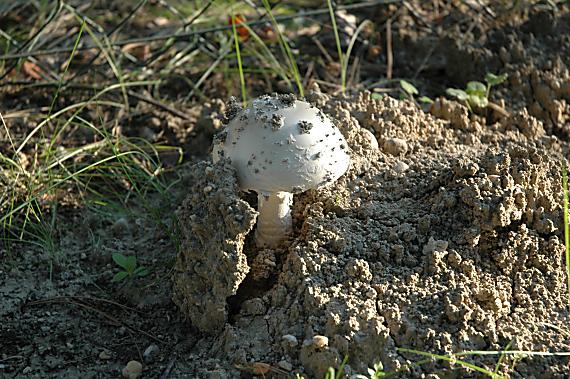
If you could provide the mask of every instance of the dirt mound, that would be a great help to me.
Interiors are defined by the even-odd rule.
[[[346,354],[349,358],[348,372],[361,373],[380,360],[388,371],[410,367],[408,375],[419,376],[423,371],[448,376],[458,368],[447,363],[432,363],[414,367],[410,364],[419,357],[398,352],[396,348],[409,348],[444,354],[468,350],[503,350],[508,344],[512,350],[561,351],[570,349],[568,339],[560,331],[568,320],[563,259],[560,159],[549,147],[557,140],[540,132],[542,123],[524,112],[488,129],[470,120],[462,105],[441,101],[440,112],[449,115],[460,112],[459,121],[445,121],[420,111],[414,104],[386,98],[378,102],[365,92],[352,98],[329,99],[326,95],[317,95],[326,112],[336,118],[354,153],[351,169],[331,188],[312,190],[295,196],[293,211],[296,232],[285,251],[270,251],[273,260],[273,285],[267,291],[253,295],[246,292],[238,293],[240,306],[223,326],[216,322],[218,335],[211,338],[207,356],[219,363],[233,363],[245,368],[253,362],[268,362],[281,369],[296,368],[314,377],[322,377],[329,366],[338,366]],[[555,358],[525,358],[510,374],[524,377],[562,374],[570,369],[566,362]],[[220,206],[219,198],[193,190],[192,206],[183,205],[182,213]],[[216,239],[226,217],[211,215],[199,228],[212,230],[208,237]],[[268,249],[260,252],[241,238],[234,241],[253,262],[258,254],[268,255]],[[498,356],[464,358],[468,361],[494,370]],[[219,272],[220,261],[207,258],[205,272]],[[500,369],[506,374],[514,360],[506,357]],[[188,243],[195,247],[200,237],[188,234]],[[197,276],[187,270],[185,280],[193,283]],[[243,283],[253,287],[256,281],[250,274]],[[253,220],[250,209],[241,213],[244,219]],[[204,170],[204,163],[195,167],[196,175]],[[228,375],[237,375],[237,371],[226,366]],[[235,184],[218,191],[235,191]],[[209,368],[206,364],[199,375],[207,375]],[[183,295],[180,276],[175,283]],[[205,256],[212,256],[210,250],[201,250]],[[230,279],[236,272],[227,272]]]

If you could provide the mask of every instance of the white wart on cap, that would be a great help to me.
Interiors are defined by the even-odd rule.
[[[297,100],[293,95],[266,95],[252,101],[245,109],[239,109],[234,101],[229,107],[227,127],[214,139],[214,161],[228,157],[237,172],[239,184],[242,190],[252,190],[258,192],[259,212],[256,239],[258,245],[274,247],[291,232],[290,206],[292,202],[292,194],[334,182],[345,173],[349,166],[350,158],[346,141],[340,132],[323,112],[306,102]]]

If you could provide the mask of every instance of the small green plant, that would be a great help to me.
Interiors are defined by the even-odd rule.
[[[488,72],[485,79],[486,84],[478,81],[472,81],[468,82],[465,90],[453,88],[448,88],[446,91],[447,94],[459,100],[464,102],[471,113],[475,109],[485,108],[492,104],[488,100],[491,88],[504,82],[507,78],[507,74],[497,75]]]
[[[399,82],[402,92],[402,96],[403,98],[407,98],[413,101],[415,100],[414,95],[419,95],[419,92],[415,86],[409,82],[405,80],[400,80],[400,82]],[[417,99],[417,100],[422,103],[433,103],[433,100],[426,96],[422,96]]]
[[[126,279],[131,280],[138,277],[143,277],[149,274],[149,270],[143,266],[137,266],[137,258],[134,256],[126,256],[120,253],[114,253],[112,256],[113,261],[123,270],[116,273],[111,282],[120,282]]]
[[[351,376],[351,379],[377,379],[386,377],[386,373],[384,370],[382,362],[378,362],[374,364],[373,368],[368,368],[368,377],[364,375],[358,374]]]
[[[458,359],[457,357],[462,356],[473,354],[474,355],[476,354],[487,353],[478,351],[474,352],[468,352],[458,353],[454,355],[442,355],[430,353],[412,349],[402,348],[395,349],[400,352],[417,354],[422,356],[429,357],[433,359],[446,361],[464,367],[462,368],[470,369],[488,376],[494,379],[506,379],[506,377],[482,367],[473,364],[463,360]],[[505,354],[510,352],[503,351],[501,352],[491,352],[497,354]]]
[[[334,367],[329,367],[325,375],[325,379],[340,379],[342,375],[344,368],[344,367],[348,361],[348,357],[346,354],[338,369],[332,368]]]
[[[368,376],[357,374],[352,375],[349,379],[377,379],[387,377],[387,373],[384,371],[383,364],[379,362],[375,363],[373,368],[368,368]],[[329,367],[325,375],[325,379],[341,379],[345,366],[348,361],[348,356],[345,356],[338,369],[332,368],[334,367]]]

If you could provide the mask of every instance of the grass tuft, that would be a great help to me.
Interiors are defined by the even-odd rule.
[[[231,21],[234,41],[239,73],[241,89],[242,98],[242,102],[245,107],[247,102],[246,90],[242,62],[240,48],[239,37],[237,31],[236,25],[237,21],[235,14],[231,14]]]
[[[271,21],[272,25],[274,29],[277,33],[279,40],[280,47],[288,62],[289,68],[295,80],[298,90],[300,96],[304,98],[304,90],[301,79],[300,73],[295,58],[289,45],[279,27],[279,25],[272,12],[272,10],[268,0],[262,0],[265,9]]]

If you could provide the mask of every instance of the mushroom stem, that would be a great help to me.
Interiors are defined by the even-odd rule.
[[[259,214],[257,220],[257,228],[255,234],[256,244],[261,247],[276,247],[284,239],[289,235],[292,229],[292,220],[290,208],[293,200],[293,194],[289,192],[277,192],[273,193],[258,193],[258,210]]]

